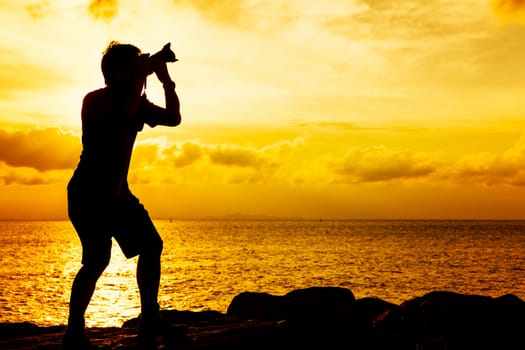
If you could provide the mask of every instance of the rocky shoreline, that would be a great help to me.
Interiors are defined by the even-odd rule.
[[[194,312],[186,311],[164,310],[163,314],[174,323],[184,324],[189,327],[189,333],[185,340],[164,338],[158,338],[159,349],[197,349],[201,350],[236,349],[335,349],[392,350],[411,349],[415,350],[492,349],[525,349],[525,302],[512,294],[496,298],[437,291],[411,299],[397,305],[375,298],[356,299],[349,289],[334,287],[313,287],[293,291],[283,296],[277,296],[264,293],[241,293],[234,298],[225,314],[215,311]],[[64,326],[40,327],[30,323],[0,323],[0,350],[60,349]],[[89,328],[88,334],[94,344],[103,349],[137,349],[135,328],[137,320],[132,318],[121,327]]]

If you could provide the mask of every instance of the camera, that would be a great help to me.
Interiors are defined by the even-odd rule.
[[[172,51],[170,47],[171,43],[168,43],[164,45],[162,49],[151,56],[151,58],[158,58],[164,62],[166,63],[171,62],[175,62],[179,60],[176,57],[174,52]]]

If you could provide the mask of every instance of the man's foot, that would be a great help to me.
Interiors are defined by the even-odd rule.
[[[97,349],[97,347],[91,344],[90,340],[89,340],[84,331],[71,331],[67,329],[64,335],[62,346],[62,350],[90,350]]]
[[[151,314],[144,314],[139,317],[139,325],[138,329],[139,343],[146,345],[150,345],[151,343],[155,343],[155,338],[158,336],[164,336],[169,338],[182,340],[188,332],[188,328],[186,326],[174,325],[161,315],[159,311]]]

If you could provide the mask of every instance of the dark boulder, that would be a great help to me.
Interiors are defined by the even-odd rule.
[[[280,307],[280,303],[281,297],[276,296],[266,293],[243,292],[234,297],[227,310],[227,316],[236,317],[242,319],[265,320],[282,320],[286,318],[285,312]]]
[[[252,293],[248,292],[237,295],[232,301],[227,311],[227,316],[237,317],[245,319],[264,320],[288,320],[320,323],[326,321],[346,319],[350,310],[355,302],[355,298],[352,292],[348,289],[336,287],[311,287],[311,288],[295,290],[283,296],[276,296],[265,293]]]
[[[310,288],[295,290],[283,296],[281,300],[280,305],[285,315],[285,319],[307,325],[316,323],[317,327],[322,326],[331,327],[346,322],[349,318],[355,302],[355,298],[352,292],[348,289],[335,287],[314,287]]]
[[[264,293],[242,293],[233,299],[227,312],[228,316],[259,321],[266,321],[270,320],[281,321],[282,326],[281,341],[282,346],[287,349],[347,349],[349,344],[356,342],[355,338],[356,332],[352,332],[353,325],[359,323],[358,317],[352,316],[357,303],[353,293],[348,289],[336,287],[313,287],[305,289],[295,290],[282,296],[275,296]]]
[[[525,302],[514,296],[509,295],[498,298],[475,295],[467,295],[450,292],[442,292],[438,291],[404,302],[398,307],[392,308],[379,316],[374,321],[373,327],[374,339],[378,342],[375,347],[387,349],[476,349],[493,349],[514,348],[511,344],[521,344],[521,349],[525,348],[522,335],[525,331]]]
[[[369,334],[373,326],[373,323],[376,318],[387,311],[399,306],[377,298],[367,297],[368,298],[357,299],[353,306],[349,321],[351,325],[351,329],[358,334]]]

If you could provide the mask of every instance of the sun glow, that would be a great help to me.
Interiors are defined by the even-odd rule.
[[[524,200],[523,149],[525,101],[522,97],[523,70],[523,3],[519,1],[488,1],[470,0],[454,4],[436,0],[420,5],[407,1],[330,1],[320,4],[301,1],[154,1],[34,1],[28,4],[10,0],[1,2],[2,40],[0,75],[0,209],[3,218],[66,218],[65,187],[80,154],[80,106],[85,93],[104,86],[100,66],[101,53],[110,40],[133,43],[146,52],[154,52],[170,41],[180,61],[169,66],[182,102],[183,124],[176,128],[145,129],[137,141],[130,177],[131,187],[156,217],[195,217],[240,214],[302,217],[389,218],[524,218],[517,204]],[[146,94],[156,103],[163,104],[162,90],[154,76],[148,79]]]

